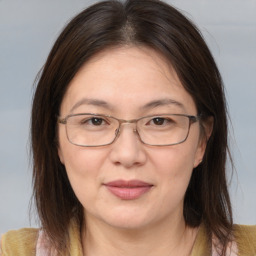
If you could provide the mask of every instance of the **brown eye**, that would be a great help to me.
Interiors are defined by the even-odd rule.
[[[102,119],[104,118],[94,117],[90,117],[92,118],[86,118],[79,121],[81,122],[78,122],[82,125],[93,126],[100,126],[106,124],[107,124],[106,120]]]
[[[98,126],[102,124],[104,120],[101,118],[91,118],[91,123],[96,126]]]
[[[158,117],[153,119],[152,120],[155,125],[163,125],[165,121],[165,118],[162,118]]]

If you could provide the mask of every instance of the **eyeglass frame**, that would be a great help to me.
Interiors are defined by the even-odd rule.
[[[135,123],[136,127],[136,129],[132,130],[138,135],[139,139],[142,143],[146,145],[160,147],[167,146],[171,146],[180,144],[186,141],[188,137],[190,130],[191,124],[200,121],[201,117],[201,115],[197,115],[179,114],[161,114],[144,116],[137,119],[132,119],[128,120],[122,119],[117,118],[110,115],[101,114],[89,113],[78,113],[76,114],[70,114],[62,118],[59,115],[57,118],[57,122],[60,124],[64,124],[65,126],[66,134],[68,141],[72,144],[76,146],[85,147],[100,147],[109,145],[113,144],[120,134],[121,130],[121,125],[125,123],[126,123],[130,124]],[[98,116],[112,118],[118,121],[119,125],[115,132],[115,136],[113,140],[109,143],[100,145],[82,145],[74,143],[70,141],[67,130],[67,122],[68,118],[75,116],[79,116],[81,115],[92,115],[97,117]],[[140,135],[137,129],[137,122],[141,120],[142,119],[149,117],[160,117],[165,115],[182,116],[183,116],[188,118],[189,120],[188,131],[186,137],[181,142],[169,144],[159,145],[152,144],[146,143],[142,140]]]

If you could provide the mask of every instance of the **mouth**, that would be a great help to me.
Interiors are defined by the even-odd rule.
[[[146,193],[149,192],[153,185],[139,180],[131,180],[127,181],[121,180],[114,180],[116,181],[112,181],[105,184],[104,185],[109,191],[110,192],[117,197],[123,200],[134,200],[139,198]]]

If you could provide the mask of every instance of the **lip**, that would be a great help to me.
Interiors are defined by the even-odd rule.
[[[153,186],[154,185],[138,180],[131,180],[127,181],[123,180],[116,180],[104,184],[109,191],[114,195],[119,198],[123,200],[134,200],[139,198],[144,194],[148,192]]]

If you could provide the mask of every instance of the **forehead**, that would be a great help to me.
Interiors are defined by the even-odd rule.
[[[132,112],[143,108],[143,106],[150,106],[150,103],[155,102],[154,107],[157,105],[157,101],[162,103],[158,105],[164,106],[163,102],[169,102],[165,105],[171,105],[179,110],[189,114],[195,114],[196,109],[193,99],[185,90],[170,63],[165,57],[152,49],[144,47],[124,46],[125,47],[113,48],[105,50],[92,57],[89,61],[85,63],[75,76],[69,85],[61,105],[61,114],[69,114],[77,108],[84,109],[93,102],[103,103],[101,104],[94,104],[103,108],[106,107],[110,109],[114,112],[121,112],[128,109]]]

